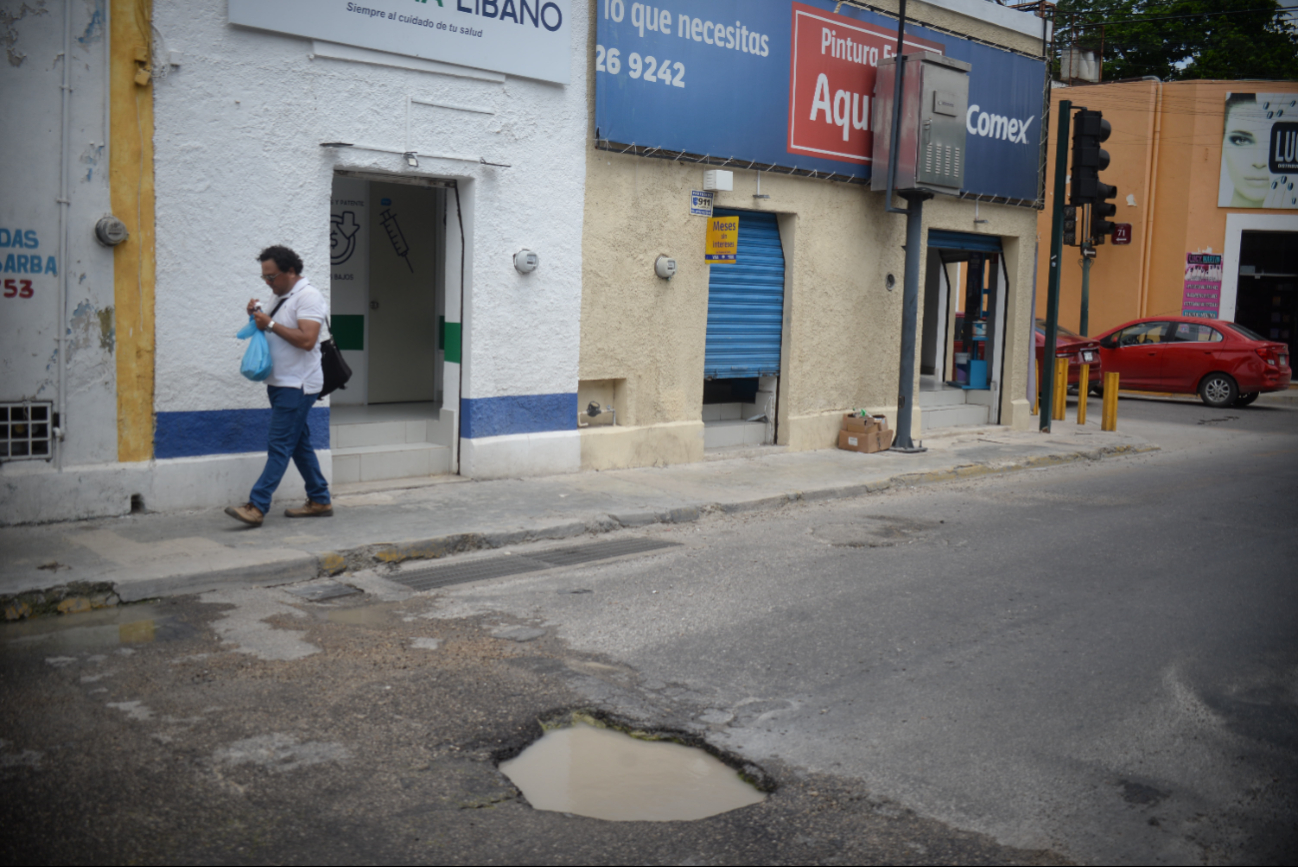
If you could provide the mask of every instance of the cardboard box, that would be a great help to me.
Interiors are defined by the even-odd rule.
[[[865,433],[842,430],[839,435],[839,448],[866,453],[872,453],[886,450],[891,446],[894,434],[892,430],[875,428]]]
[[[867,433],[881,429],[888,429],[886,416],[870,416],[862,417],[851,414],[845,414],[841,426],[840,430],[858,433]]]
[[[872,418],[865,418],[849,414],[846,414],[843,418],[840,430],[844,432],[865,434],[875,429],[876,426]]]

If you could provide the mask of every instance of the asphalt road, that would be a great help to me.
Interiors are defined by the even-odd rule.
[[[1298,590],[1294,587],[1298,477],[1298,408],[1264,405],[1219,412],[1188,401],[1123,399],[1119,422],[1165,446],[1160,453],[666,527],[631,533],[681,544],[661,553],[412,595],[378,576],[352,576],[367,595],[309,604],[280,590],[232,591],[156,605],[151,635],[105,621],[98,632],[0,630],[0,770],[4,861],[231,863],[847,863],[876,862],[1293,863],[1298,855]],[[696,823],[609,823],[532,810],[493,766],[539,734],[537,720],[577,708],[699,739],[776,787],[765,803]],[[519,642],[495,634],[519,624],[545,634]]]

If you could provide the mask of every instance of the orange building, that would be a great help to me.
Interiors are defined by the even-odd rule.
[[[1129,245],[1100,244],[1090,272],[1089,335],[1135,318],[1197,310],[1198,314],[1241,323],[1269,338],[1298,345],[1298,170],[1294,150],[1298,140],[1298,82],[1254,81],[1189,81],[1164,83],[1152,78],[1054,89],[1046,186],[1046,207],[1040,214],[1036,310],[1039,319],[1045,316],[1051,228],[1058,100],[1070,99],[1074,106],[1101,110],[1113,129],[1104,147],[1112,157],[1100,180],[1118,187],[1116,223],[1132,226]],[[1076,331],[1080,321],[1082,277],[1080,248],[1065,246],[1061,269],[1060,324]],[[1189,254],[1204,254],[1197,264],[1220,268],[1220,289],[1187,284]]]

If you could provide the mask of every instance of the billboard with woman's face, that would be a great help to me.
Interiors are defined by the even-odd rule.
[[[1298,93],[1228,93],[1226,104],[1218,207],[1243,208],[1298,209]]]

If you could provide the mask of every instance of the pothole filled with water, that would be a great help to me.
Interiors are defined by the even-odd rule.
[[[553,729],[514,758],[498,766],[536,809],[568,813],[612,821],[674,821],[702,819],[763,801],[766,796],[720,760],[702,750],[663,740],[649,740],[579,722],[569,727]]]
[[[391,602],[334,609],[327,612],[326,620],[330,622],[355,626],[382,627],[388,624],[392,615],[399,607],[401,603],[397,602]]]
[[[63,653],[144,644],[181,637],[188,630],[168,616],[160,606],[146,605],[125,606],[77,614],[43,617],[21,622],[4,624],[0,629],[0,653]]]

